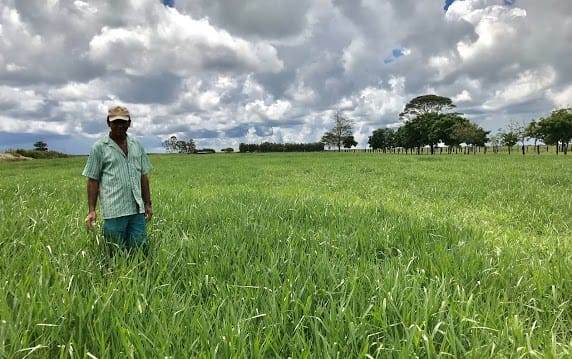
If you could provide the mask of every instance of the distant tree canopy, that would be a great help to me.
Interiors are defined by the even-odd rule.
[[[509,153],[510,153],[511,148],[518,143],[519,138],[518,134],[512,131],[508,131],[508,132],[501,133],[501,141],[504,146],[507,146]]]
[[[265,142],[261,144],[249,144],[241,143],[239,146],[239,152],[243,153],[248,152],[318,152],[324,150],[324,143],[319,142],[317,143],[273,143]]]
[[[180,140],[175,136],[171,136],[169,139],[165,140],[162,144],[166,151],[172,153],[184,153],[188,154],[196,152],[196,146],[193,139],[185,140]]]
[[[396,131],[392,129],[388,128],[379,128],[381,129],[374,130],[372,135],[369,136],[368,143],[371,148],[376,149],[388,149],[396,146]]]
[[[536,132],[537,136],[547,144],[554,145],[562,144],[563,149],[566,154],[567,151],[567,147],[572,139],[572,108],[566,108],[553,111],[550,116],[539,120],[536,124],[537,127]]]
[[[332,129],[324,134],[321,139],[322,143],[330,147],[337,147],[338,151],[341,151],[342,146],[348,148],[352,146],[346,147],[348,145],[355,141],[353,137],[353,129],[352,129],[354,122],[343,114],[343,113],[339,111],[334,114],[334,125]],[[354,144],[357,145],[357,142]]]
[[[376,129],[369,139],[370,146],[375,149],[385,149],[394,147],[415,148],[419,149],[429,145],[433,154],[434,148],[438,143],[442,142],[449,146],[458,146],[462,143],[483,146],[488,140],[488,132],[452,110],[456,107],[449,98],[433,95],[423,95],[415,98],[408,103],[400,116],[404,122],[397,130],[387,129]]]
[[[407,103],[404,110],[400,115],[401,118],[411,118],[431,113],[436,114],[449,113],[456,107],[450,98],[430,94],[416,97]]]
[[[527,125],[526,130],[526,136],[535,140],[534,141],[535,147],[539,138],[540,139],[539,127],[536,121],[534,120]]]
[[[343,139],[343,147],[348,149],[352,147],[357,146],[357,141],[355,141],[353,134],[352,136],[348,136]]]
[[[48,151],[48,147],[46,142],[40,140],[40,141],[35,142],[33,145],[35,151]]]
[[[479,126],[472,122],[466,120],[462,123],[459,123],[452,127],[452,139],[451,143],[458,146],[459,144],[464,143],[476,146],[484,146],[489,139],[487,137],[490,131],[486,131]]]

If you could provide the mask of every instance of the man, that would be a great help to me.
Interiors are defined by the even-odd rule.
[[[131,118],[127,108],[119,106],[109,108],[107,119],[107,124],[110,129],[109,135],[97,141],[92,148],[83,173],[87,178],[87,194],[89,211],[85,221],[88,228],[92,229],[96,220],[96,204],[99,195],[101,209],[104,220],[103,232],[106,240],[121,248],[128,249],[144,246],[147,242],[145,222],[150,220],[153,214],[148,175],[152,167],[142,145],[135,139],[127,135],[127,130],[131,124]]]

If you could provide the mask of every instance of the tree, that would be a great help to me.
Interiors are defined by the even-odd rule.
[[[33,144],[35,152],[36,151],[48,151],[48,147],[46,142],[39,140],[41,141],[38,141]]]
[[[569,142],[572,140],[572,108],[568,108],[566,109],[561,109],[553,111],[549,117],[542,119],[538,122],[538,136],[547,144],[555,144],[558,152],[559,143],[566,155]]]
[[[526,135],[529,138],[534,139],[534,145],[538,154],[540,154],[540,150],[538,144],[537,146],[537,142],[540,136],[539,132],[539,128],[536,121],[532,120],[527,126],[525,129]]]
[[[162,144],[166,151],[171,153],[175,153],[178,152],[177,147],[177,137],[175,136],[171,136],[170,138],[164,141],[163,142]]]
[[[450,112],[456,107],[450,98],[434,95],[424,95],[415,98],[408,102],[400,115],[401,119],[405,121],[408,127],[404,129],[402,134],[406,140],[406,145],[416,147],[419,154],[420,146],[429,145],[431,149],[431,154],[434,154],[434,148],[442,138],[440,138],[443,134],[443,130],[442,126],[435,126],[444,116],[448,115],[453,116],[458,114]],[[450,129],[450,125],[446,128]]]
[[[521,143],[522,154],[525,155],[525,142],[528,137],[525,123],[516,121],[517,120],[512,120],[508,125],[509,132],[511,132],[515,134],[518,138]]]
[[[314,143],[287,143],[283,144],[279,143],[270,143],[266,142],[262,144],[251,144],[239,143],[239,151],[242,152],[315,152],[324,150],[324,143],[320,142]]]
[[[406,104],[404,111],[400,113],[400,117],[407,119],[430,113],[441,114],[450,112],[456,107],[450,98],[430,94],[417,97],[413,99]]]
[[[490,137],[490,143],[493,148],[493,153],[497,153],[498,151],[498,147],[502,145],[503,141],[502,140],[502,134],[503,133],[499,132]]]
[[[176,136],[172,136],[163,142],[163,146],[167,152],[174,153],[185,153],[187,154],[194,153],[196,149],[196,146],[193,139],[189,139],[188,141],[182,140],[178,140]]]
[[[457,141],[453,133],[454,127],[465,123],[469,121],[459,115],[453,114],[444,114],[446,115],[441,115],[431,124],[430,129],[430,138],[432,143],[436,144],[441,141],[449,146],[458,146],[461,142]]]
[[[458,146],[459,144],[464,142],[468,145],[477,146],[484,146],[487,141],[489,140],[487,136],[491,132],[486,131],[476,124],[469,121],[465,120],[466,121],[455,124],[452,128],[451,140]]]
[[[348,137],[353,136],[353,132],[352,128],[353,124],[354,124],[352,120],[346,117],[339,111],[334,114],[334,126],[331,130],[326,132],[322,137],[321,142],[329,146],[334,146],[338,148],[338,151],[341,151],[341,148],[344,144],[344,140]]]
[[[396,147],[395,137],[396,131],[392,129],[388,128],[379,128],[381,129],[374,130],[371,136],[369,136],[368,143],[371,148],[376,149],[381,149],[385,150],[389,148]]]
[[[177,141],[177,148],[179,149],[179,153],[183,153],[190,154],[195,152],[196,150],[196,146],[193,139],[189,139],[188,141],[182,140]]]
[[[352,147],[357,146],[358,143],[355,140],[353,134],[352,136],[348,136],[343,139],[343,147],[348,149]]]
[[[510,154],[511,149],[514,145],[518,143],[519,138],[517,134],[513,132],[509,131],[510,132],[502,133],[501,136],[501,140],[503,145],[507,146],[509,154]]]
[[[221,149],[221,152],[227,153],[231,153],[235,151],[234,150],[232,147],[227,147],[229,148],[225,148]]]
[[[427,143],[427,139],[426,136],[428,132],[426,127],[426,123],[420,118],[415,118],[408,121],[402,126],[397,130],[396,136],[399,140],[400,145],[406,148],[417,148],[418,155],[420,151],[420,147]]]

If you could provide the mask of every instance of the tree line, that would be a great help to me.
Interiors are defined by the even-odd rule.
[[[175,136],[171,136],[170,138],[162,142],[163,148],[169,153],[199,154],[210,153],[215,153],[216,151],[211,148],[197,148],[195,143],[193,139],[189,139],[187,140],[183,139],[179,139]],[[227,149],[223,149],[222,152],[231,152]]]
[[[264,142],[261,144],[252,144],[240,143],[239,148],[239,152],[243,153],[246,152],[318,152],[324,150],[324,143],[320,142],[312,143],[276,143]]]
[[[455,107],[451,99],[435,95],[423,95],[415,98],[408,103],[400,116],[402,120],[401,126],[396,129],[388,128],[382,128],[375,130],[369,138],[368,142],[371,148],[385,151],[397,148],[402,148],[406,151],[416,149],[418,154],[421,148],[428,146],[432,155],[437,144],[444,144],[448,152],[456,151],[463,143],[473,148],[482,147],[487,150],[486,144],[490,145],[494,151],[498,152],[500,146],[507,146],[509,153],[514,145],[521,141],[523,156],[525,152],[525,145],[527,140],[533,140],[538,153],[540,153],[539,140],[548,145],[555,145],[557,153],[562,150],[566,155],[572,136],[572,108],[554,110],[550,116],[533,121],[527,125],[513,121],[509,124],[507,129],[489,137],[490,132],[485,130],[459,113],[454,111]]]
[[[367,140],[371,149],[376,150],[411,153],[415,150],[419,155],[424,147],[428,147],[430,153],[434,155],[436,146],[441,153],[444,147],[448,153],[457,152],[464,143],[463,151],[467,152],[472,149],[484,147],[484,153],[489,147],[494,152],[498,152],[502,146],[506,146],[509,153],[514,146],[520,142],[523,154],[525,154],[525,145],[528,140],[533,140],[538,153],[540,153],[539,140],[546,145],[555,145],[557,153],[562,152],[566,154],[572,138],[572,108],[556,109],[549,116],[535,120],[527,124],[512,121],[505,130],[493,135],[455,110],[456,106],[450,98],[431,94],[416,97],[409,101],[399,115],[400,121],[398,128],[377,128]],[[270,143],[252,144],[240,143],[239,152],[310,152],[323,151],[325,147],[334,148],[341,152],[342,148],[351,148],[357,145],[353,133],[354,121],[339,110],[333,114],[333,127],[324,133],[319,143]],[[181,140],[173,136],[162,143],[168,152],[189,153],[199,153],[193,140]],[[224,152],[231,152],[228,148]]]

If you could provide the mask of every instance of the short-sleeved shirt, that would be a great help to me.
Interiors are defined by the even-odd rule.
[[[99,181],[99,200],[102,213],[104,219],[115,218],[145,212],[141,189],[141,176],[149,173],[152,167],[143,147],[136,139],[128,136],[127,138],[128,150],[127,157],[117,143],[108,137],[98,140],[93,146],[82,174],[89,178]]]

